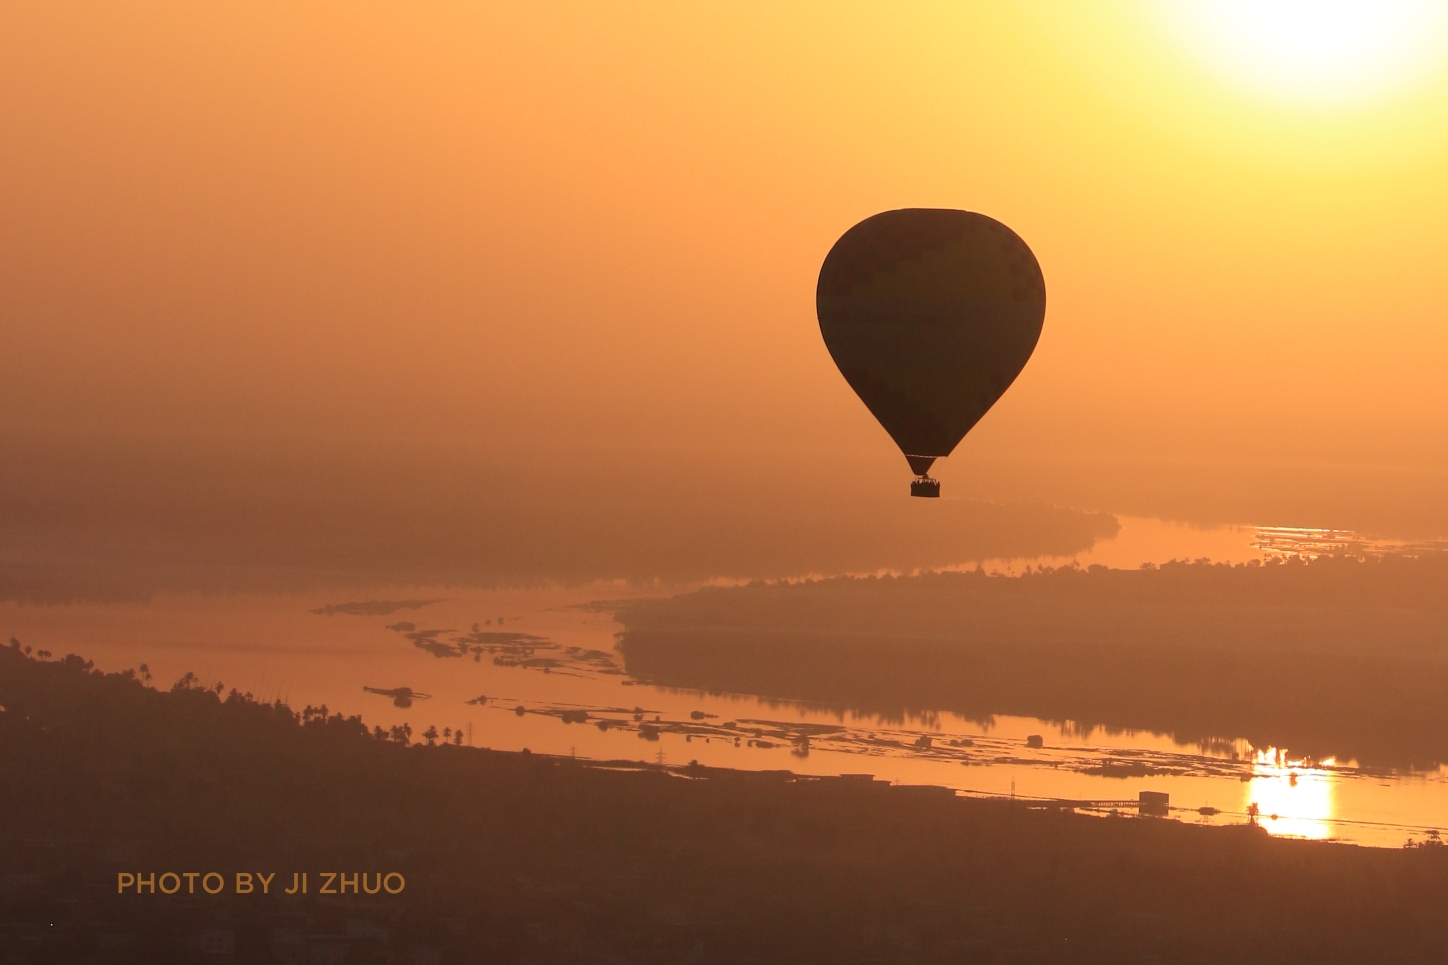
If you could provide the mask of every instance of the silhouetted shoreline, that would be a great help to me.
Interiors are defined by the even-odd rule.
[[[1445,849],[1383,850],[1272,839],[1254,827],[1199,828],[1169,820],[1085,817],[1057,807],[958,798],[943,789],[890,788],[868,781],[797,779],[792,775],[585,762],[451,746],[416,746],[321,708],[299,713],[192,683],[157,692],[129,674],[100,674],[78,656],[42,662],[7,647],[0,650],[0,816],[0,944],[10,962],[209,961],[205,947],[231,947],[235,961],[291,961],[311,948],[346,947],[349,961],[402,961],[434,951],[438,961],[983,961],[1426,962],[1448,954],[1448,922],[1441,914],[1448,878]],[[338,872],[403,875],[402,893],[286,896],[231,893],[232,872]],[[217,896],[117,893],[117,875],[138,872],[224,872],[229,885]]]

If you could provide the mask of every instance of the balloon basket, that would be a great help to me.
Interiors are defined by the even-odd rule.
[[[940,482],[927,476],[921,476],[911,482],[911,497],[938,498],[940,494]]]

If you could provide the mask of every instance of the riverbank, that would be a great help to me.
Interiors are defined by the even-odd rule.
[[[383,961],[434,950],[442,961],[934,961],[938,960],[1115,961],[1423,962],[1448,954],[1448,926],[1440,915],[1448,887],[1448,857],[1441,848],[1386,850],[1273,839],[1254,827],[1201,828],[1153,818],[1087,816],[1053,805],[961,798],[945,791],[703,768],[593,762],[409,741],[321,709],[292,710],[196,685],[156,691],[131,675],[96,673],[80,657],[42,661],[0,648],[0,851],[5,955],[14,962],[208,960],[206,948],[229,948],[233,961],[286,961],[300,949],[345,947],[350,961]],[[217,872],[225,887],[166,895],[117,890],[121,875]],[[321,894],[324,872],[374,883],[394,872],[406,883],[400,892]],[[237,873],[278,875],[269,893],[236,893]],[[277,893],[297,872],[310,874],[307,895]]]

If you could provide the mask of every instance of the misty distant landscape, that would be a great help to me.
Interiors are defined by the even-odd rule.
[[[1074,555],[1119,532],[1114,516],[1038,504],[997,504],[974,500],[944,500],[928,509],[900,496],[899,480],[864,478],[817,463],[802,488],[786,475],[758,475],[717,457],[680,464],[648,452],[627,460],[510,451],[492,454],[429,447],[285,446],[190,447],[171,441],[105,443],[0,434],[0,600],[142,600],[161,592],[293,591],[383,583],[499,585],[579,584],[606,579],[679,585],[716,578],[749,578],[946,566],[982,559]]]

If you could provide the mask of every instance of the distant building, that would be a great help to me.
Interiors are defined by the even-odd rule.
[[[1139,813],[1143,815],[1164,817],[1169,814],[1169,794],[1165,792],[1139,791],[1138,807]]]

